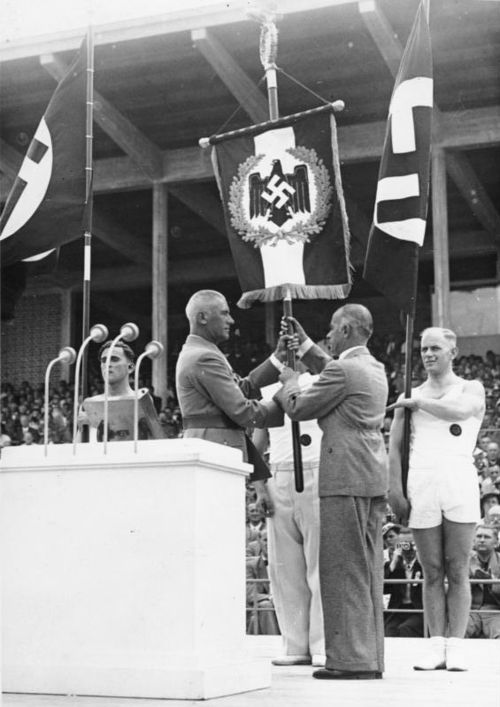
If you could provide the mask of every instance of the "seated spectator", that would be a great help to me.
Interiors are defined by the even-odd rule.
[[[390,594],[388,609],[421,610],[413,612],[386,612],[384,616],[384,635],[390,637],[423,637],[424,621],[422,609],[422,584],[418,582],[409,582],[405,584],[392,584],[388,583],[384,585],[384,594]],[[411,529],[403,527],[400,531],[399,537],[391,559],[384,563],[384,579],[401,579],[418,580],[423,578],[422,568],[418,560],[414,541]]]
[[[55,444],[62,443],[68,443],[72,441],[72,433],[69,427],[67,418],[63,414],[59,406],[53,406],[49,416],[49,428],[52,440]]]
[[[486,579],[499,578],[499,582],[490,584],[472,583],[471,588],[471,611],[466,632],[466,637],[493,638],[500,639],[500,553],[494,550],[498,540],[498,532],[496,528],[483,524],[479,524],[476,529],[474,548],[470,562],[470,577],[474,579]],[[479,613],[478,609],[487,612]]]
[[[30,446],[36,444],[37,444],[37,440],[36,440],[34,435],[31,430],[26,430],[23,434],[23,438],[21,444],[21,445],[25,445]]]
[[[488,511],[486,512],[484,521],[486,525],[490,525],[495,528],[500,535],[500,505],[496,504],[489,507]],[[495,549],[498,549],[498,542],[497,545]]]
[[[486,489],[486,491],[482,492],[480,501],[481,507],[481,522],[488,523],[487,519],[487,515],[491,507],[496,506],[500,504],[500,491],[495,488],[492,486]]]
[[[256,531],[259,535],[266,527],[266,525],[263,513],[259,508],[256,503],[250,503],[247,507],[247,525],[250,529]]]
[[[478,449],[478,450],[474,452],[473,461],[475,467],[476,467],[478,478],[478,482],[480,487],[485,478],[487,474],[488,465],[486,459],[486,454],[482,450]]]
[[[384,562],[392,560],[394,550],[398,542],[401,526],[395,523],[389,522],[383,526],[382,532],[384,545]]]
[[[247,634],[258,635],[279,635],[280,632],[270,591],[270,585],[267,567],[268,563],[267,546],[267,536],[264,530],[259,539],[249,543],[249,550],[252,554],[246,557],[246,577],[247,581],[246,588],[247,624],[246,630]],[[248,581],[250,580],[262,580],[260,581]]]
[[[497,463],[488,467],[486,471],[487,475],[482,485],[488,483],[495,484],[499,479],[500,471],[500,467]]]
[[[39,434],[38,424],[30,419],[30,416],[25,413],[21,413],[19,417],[20,431],[24,439],[24,434],[28,431],[30,431],[34,437],[35,443],[39,441],[40,433]]]
[[[494,441],[491,441],[487,444],[486,451],[488,466],[490,467],[494,466],[498,466],[499,462],[499,447],[498,443]]]

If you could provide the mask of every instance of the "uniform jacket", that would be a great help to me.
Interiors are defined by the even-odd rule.
[[[279,374],[278,370],[268,359],[253,370],[246,378],[242,378],[232,370],[226,358],[218,346],[199,336],[190,334],[187,338],[178,358],[176,370],[176,386],[179,403],[183,419],[188,419],[195,416],[207,416],[221,419],[220,426],[184,429],[184,438],[195,437],[237,448],[242,451],[244,460],[248,461],[245,434],[245,428],[251,426],[258,428],[283,424],[283,412],[273,401],[264,402],[257,399],[260,393],[260,388],[276,381]],[[224,427],[224,419],[228,424]]]
[[[483,604],[484,586],[481,584],[471,583],[471,590],[472,597],[471,604],[471,609],[480,609]],[[492,550],[488,563],[488,568],[492,578],[500,578],[500,553]],[[473,551],[470,560],[470,577],[475,578],[475,571],[482,568],[482,564],[477,555],[477,551]],[[490,592],[500,608],[500,582],[489,585]]]
[[[305,364],[315,372],[322,370],[319,379],[307,390],[301,391],[295,380],[289,380],[275,396],[289,416],[295,420],[317,418],[323,433],[321,447],[319,481],[319,496],[339,495],[373,497],[384,495],[388,488],[388,464],[382,429],[388,392],[388,386],[384,366],[371,355],[366,347],[358,347],[341,360],[333,360],[315,345],[302,357]]]

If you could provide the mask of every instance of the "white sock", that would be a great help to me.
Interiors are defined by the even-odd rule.
[[[466,671],[468,668],[465,656],[464,643],[464,639],[455,637],[449,637],[446,642],[446,668],[450,671]]]
[[[414,670],[431,670],[442,669],[446,667],[446,642],[444,636],[434,636],[425,641],[426,647],[425,652],[420,659],[414,666]]]

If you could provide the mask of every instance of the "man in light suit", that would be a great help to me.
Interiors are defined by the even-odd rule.
[[[284,424],[282,409],[273,401],[264,402],[258,399],[261,387],[276,381],[283,365],[280,359],[286,359],[286,342],[282,340],[273,354],[243,379],[234,372],[218,345],[229,339],[231,327],[234,323],[227,301],[221,293],[211,290],[200,290],[191,297],[186,307],[186,315],[190,324],[190,332],[179,355],[176,370],[176,382],[177,394],[182,415],[185,438],[199,438],[241,449],[244,460],[254,464],[254,471],[250,478],[254,483],[257,493],[257,501],[265,512],[267,493],[264,482],[270,475],[268,468],[245,433],[245,427],[264,427]]]
[[[328,337],[329,350],[340,358],[334,361],[309,339],[297,321],[291,318],[297,334],[298,352],[310,370],[322,372],[319,378],[308,390],[301,390],[297,382],[298,374],[286,367],[280,376],[284,386],[274,397],[294,421],[316,418],[323,432],[321,446],[319,476],[320,515],[320,580],[325,629],[326,667],[314,672],[313,677],[321,679],[381,679],[384,668],[383,583],[382,527],[384,520],[388,475],[386,452],[382,432],[388,389],[384,367],[370,355],[366,345],[373,331],[372,316],[362,305],[348,304],[336,311],[332,318]]]

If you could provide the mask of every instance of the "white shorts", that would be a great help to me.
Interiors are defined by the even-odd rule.
[[[442,524],[442,518],[459,523],[474,523],[480,521],[480,501],[479,486],[475,469],[472,464],[465,466],[458,464],[446,464],[441,467],[437,466],[432,469],[426,469],[410,470],[408,481],[408,497],[411,507],[409,526],[416,529],[434,527]]]

